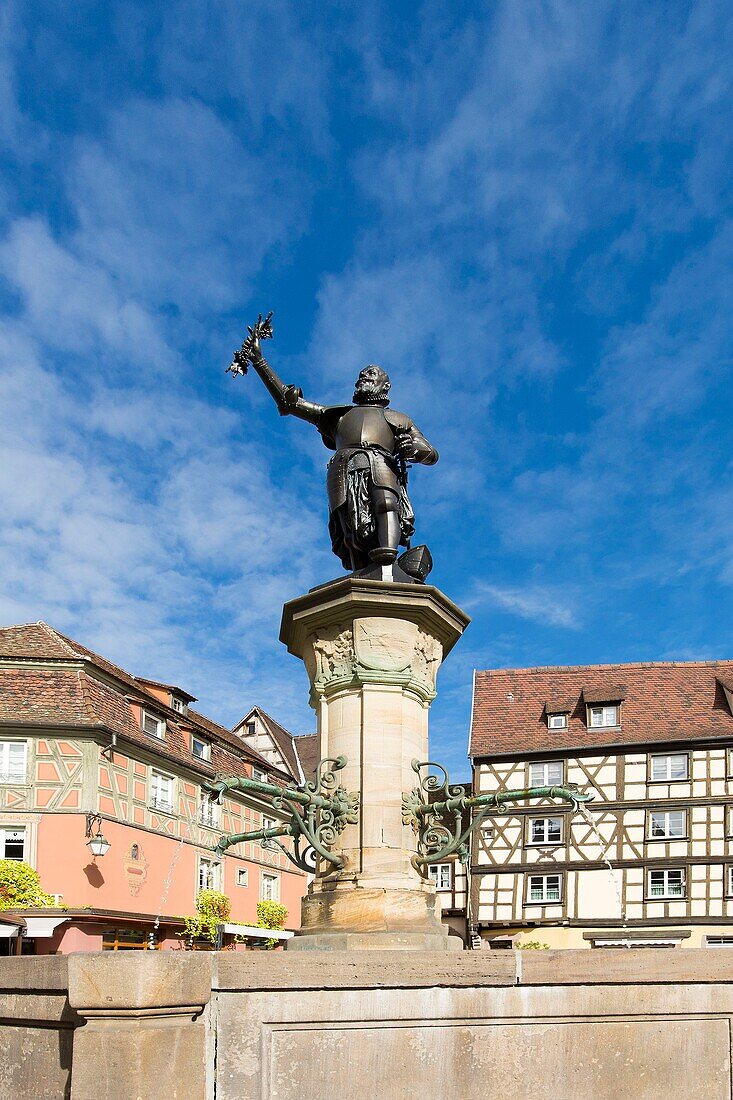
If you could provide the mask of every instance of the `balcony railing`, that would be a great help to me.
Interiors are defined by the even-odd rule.
[[[173,804],[171,800],[159,797],[152,796],[150,800],[150,808],[156,810],[168,813],[173,813]]]

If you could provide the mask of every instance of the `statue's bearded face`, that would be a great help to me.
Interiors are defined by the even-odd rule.
[[[354,403],[362,405],[371,404],[386,406],[389,402],[388,396],[391,385],[388,375],[382,368],[376,365],[369,365],[360,372],[357,380],[353,397]]]

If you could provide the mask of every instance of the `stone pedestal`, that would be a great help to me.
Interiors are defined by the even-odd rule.
[[[360,796],[359,823],[345,827],[333,848],[345,859],[343,869],[334,872],[324,863],[302,904],[302,933],[289,943],[289,949],[362,947],[441,948],[448,946],[447,933],[435,912],[435,892],[412,865],[417,840],[411,828],[402,824],[402,794],[416,786],[411,761],[428,759],[428,711],[436,692],[436,676],[442,661],[467,626],[469,618],[435,587],[348,577],[315,590],[285,605],[280,637],[289,650],[304,661],[311,684],[310,700],[317,714],[321,758],[344,755],[349,763],[339,775],[342,785]]]

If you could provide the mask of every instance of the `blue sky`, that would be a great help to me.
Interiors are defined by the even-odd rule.
[[[282,375],[324,403],[346,399],[364,363],[381,362],[393,376],[393,406],[410,413],[442,454],[438,467],[416,469],[411,480],[420,540],[430,544],[436,563],[432,580],[473,615],[472,626],[443,669],[432,719],[432,754],[464,775],[472,668],[730,657],[733,602],[733,492],[731,448],[733,11],[728,3],[560,2],[305,4],[272,2],[10,3],[0,18],[0,622],[44,619],[135,672],[181,683],[210,715],[230,725],[256,702],[297,732],[313,728],[304,671],[276,640],[282,602],[341,571],[328,547],[323,479],[327,454],[313,428],[278,417],[256,376],[234,380],[223,371],[256,312],[274,309],[276,338],[266,351]]]

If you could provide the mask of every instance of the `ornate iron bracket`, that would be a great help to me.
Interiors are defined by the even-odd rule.
[[[347,763],[346,756],[321,760],[317,766],[315,779],[295,788],[283,788],[264,782],[240,778],[222,778],[213,783],[203,785],[211,794],[212,801],[220,803],[225,790],[241,791],[267,797],[272,809],[290,818],[289,820],[271,828],[221,836],[216,846],[217,854],[222,855],[227,849],[240,842],[259,841],[263,848],[282,851],[296,866],[307,872],[315,872],[320,859],[330,864],[335,871],[343,866],[343,858],[330,850],[336,839],[348,824],[356,824],[358,820],[359,794],[347,792],[338,782],[337,772],[343,769]],[[293,848],[286,847],[279,838],[293,837]]]
[[[408,793],[403,794],[402,823],[411,825],[418,838],[418,850],[411,862],[425,878],[427,865],[456,853],[464,864],[469,860],[468,839],[488,816],[501,812],[502,804],[537,798],[558,798],[570,803],[577,809],[581,804],[593,800],[593,793],[582,793],[575,784],[569,784],[510,790],[475,796],[467,795],[462,784],[450,784],[448,772],[437,762],[412,760],[412,767],[418,777],[418,785]],[[464,825],[465,812],[479,810],[471,816],[468,825]],[[437,775],[427,770],[432,768],[438,771]]]

